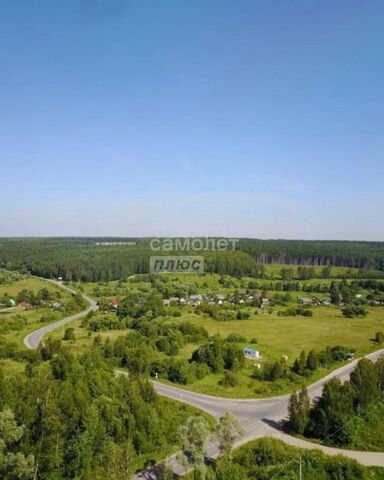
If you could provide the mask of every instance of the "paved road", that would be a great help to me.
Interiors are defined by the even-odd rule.
[[[48,333],[68,323],[83,317],[91,311],[97,310],[97,303],[92,299],[86,295],[82,294],[83,298],[86,300],[89,305],[87,309],[83,311],[60,320],[49,325],[43,327],[27,335],[24,339],[24,344],[27,348],[32,349],[36,349],[44,336]],[[69,287],[64,285],[60,282],[53,280],[41,278],[46,281],[55,285],[73,294],[77,294],[77,291]]]
[[[288,444],[301,448],[311,449],[317,448],[329,455],[335,455],[340,454],[353,459],[366,466],[384,466],[384,453],[352,451],[332,448],[319,445],[287,435],[281,429],[281,422],[286,419],[289,395],[262,399],[247,400],[220,398],[192,392],[157,382],[153,382],[158,394],[192,405],[212,415],[217,419],[225,413],[229,412],[237,417],[244,429],[245,434],[237,446],[254,439],[267,436],[277,438]],[[37,348],[44,335],[72,321],[84,316],[93,310],[97,310],[97,305],[94,300],[83,294],[83,298],[88,302],[89,307],[83,311],[44,327],[26,336],[24,340],[25,346],[30,349]],[[331,373],[319,381],[310,386],[308,390],[312,400],[321,395],[324,384],[333,377],[338,377],[343,381],[348,379],[358,360],[357,359]],[[157,478],[156,466],[139,473],[134,478],[140,480]],[[177,460],[177,454],[168,459],[168,463],[177,474],[185,473],[185,469]],[[209,441],[207,445],[208,455],[213,458],[218,455],[217,443]],[[78,293],[73,289],[53,280],[43,279],[74,294]],[[384,353],[383,349],[365,356],[374,362]],[[125,374],[122,372],[115,372],[119,374]]]
[[[264,414],[272,420],[280,420],[286,415],[288,403],[290,395],[281,396],[262,399],[232,399],[210,396],[185,390],[172,386],[157,382],[153,382],[156,391],[160,394],[194,406],[218,418],[225,412],[229,412],[235,415],[240,419],[247,418],[256,414],[260,417]],[[359,359],[357,359],[335,370],[307,388],[312,400],[321,395],[324,384],[332,378],[337,377],[344,381],[349,378]],[[367,355],[366,358],[375,361],[384,354],[384,349],[382,349]],[[283,410],[284,415],[280,415]]]
[[[282,421],[286,419],[289,395],[270,398],[250,400],[220,398],[192,392],[157,382],[153,382],[158,394],[186,403],[202,410],[212,415],[217,419],[227,411],[238,418],[245,431],[244,437],[238,442],[237,446],[258,438],[269,437],[280,439],[286,443],[300,448],[311,449],[319,449],[329,455],[336,455],[341,454],[349,458],[354,459],[366,466],[384,466],[384,453],[352,451],[322,446],[285,434],[282,430]],[[308,388],[309,393],[312,400],[320,396],[325,383],[335,376],[343,381],[347,380],[357,363],[357,359],[331,373]],[[149,479],[157,479],[155,466],[139,473],[134,477],[138,480]],[[178,463],[176,454],[168,459],[168,463],[177,474],[182,474],[186,470]],[[208,456],[214,458],[218,453],[217,444],[213,442],[208,442]],[[375,362],[384,352],[384,348],[365,357]]]

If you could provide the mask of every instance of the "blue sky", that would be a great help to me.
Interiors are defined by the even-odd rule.
[[[0,235],[223,235],[265,238],[319,238],[384,240],[384,94],[384,5],[383,1],[246,0],[136,0],[0,0]]]

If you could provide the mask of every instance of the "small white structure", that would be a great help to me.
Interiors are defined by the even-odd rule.
[[[244,353],[245,357],[254,359],[256,358],[260,358],[260,352],[257,350],[256,350],[249,348],[244,348]]]

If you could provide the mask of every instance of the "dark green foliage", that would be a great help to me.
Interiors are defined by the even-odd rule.
[[[293,371],[298,374],[301,375],[305,375],[307,364],[306,355],[305,351],[302,351],[299,358],[295,360],[293,367]]]
[[[272,366],[269,372],[269,375],[266,376],[266,379],[272,382],[284,377],[286,374],[286,366],[285,362],[281,360],[282,361],[276,361]]]
[[[235,387],[239,382],[237,377],[234,373],[230,371],[226,371],[222,380],[220,380],[219,384],[225,387]]]
[[[149,257],[153,252],[149,249],[149,239],[83,238],[59,238],[57,239],[2,239],[0,253],[0,266],[13,270],[28,271],[33,274],[50,278],[61,277],[65,280],[79,281],[106,281],[126,278],[133,274],[144,274],[149,272]],[[205,258],[205,271],[215,272],[223,275],[265,277],[264,263],[276,263],[298,265],[302,266],[299,275],[304,279],[313,277],[312,266],[323,265],[327,268],[331,265],[353,267],[363,269],[373,269],[384,270],[384,244],[380,242],[296,241],[241,239],[235,251],[220,252],[216,251],[200,252]],[[136,245],[99,246],[95,243],[105,241],[135,241]],[[369,278],[370,271],[361,271],[360,278]],[[320,276],[328,276],[328,270],[323,270]],[[377,277],[381,274],[373,271],[372,275]]]
[[[310,309],[305,307],[297,307],[295,308],[290,308],[286,310],[282,311],[279,311],[278,314],[280,316],[295,316],[300,315],[298,316],[312,317],[314,312]]]
[[[376,343],[381,344],[384,342],[384,334],[381,330],[380,332],[376,332],[375,337],[375,339]]]
[[[281,360],[270,363],[265,364],[263,369],[257,368],[254,373],[254,378],[261,380],[273,382],[283,378],[287,377],[289,371],[286,364],[285,360],[281,359]]]
[[[373,410],[383,401],[384,389],[384,356],[375,363],[365,359],[360,360],[351,375],[350,380],[343,383],[336,377],[332,379],[324,385],[322,394],[310,412],[310,421],[302,422],[302,416],[300,410],[300,400],[296,394],[292,395],[289,406],[290,428],[294,431],[301,434],[305,433],[322,439],[326,444],[349,445],[358,443],[356,439],[359,428],[368,412]],[[333,353],[337,354],[338,350],[333,348]]]
[[[227,340],[228,343],[246,343],[247,341],[247,340],[243,335],[236,333],[232,333],[228,335]]]
[[[318,353],[313,350],[311,350],[308,355],[307,359],[306,366],[308,370],[314,371],[318,369],[320,364],[319,355]]]
[[[241,239],[237,248],[248,253],[254,257],[257,263],[271,263],[310,266],[316,266],[320,265],[329,266],[340,266],[358,268],[372,268],[383,269],[384,265],[384,244],[381,242],[359,242],[337,241],[314,241],[292,240],[267,240]]]
[[[318,352],[311,350],[307,356],[305,351],[301,351],[300,357],[296,359],[292,367],[292,371],[297,374],[303,376],[308,376],[320,367],[325,368],[329,368],[333,364],[345,360],[347,353],[351,353],[344,347],[340,346],[336,346],[332,347],[327,347],[325,350]]]
[[[117,315],[120,318],[124,318],[129,317],[135,319],[145,316],[149,319],[158,317],[164,314],[165,310],[163,305],[162,298],[158,295],[131,295],[118,304]]]
[[[214,373],[218,373],[222,372],[224,367],[223,348],[223,341],[218,337],[213,337],[212,341],[211,341],[200,346],[192,355],[192,361],[199,363],[203,363],[207,365]]]
[[[262,480],[269,480],[273,478],[277,480],[296,480],[298,475],[300,456],[302,461],[302,467],[303,475],[306,480],[365,480],[369,478],[367,470],[356,462],[341,456],[329,457],[317,450],[299,450],[275,439],[264,438],[259,440],[251,442],[241,447],[234,452],[232,463],[239,466],[242,477],[233,476],[234,480],[249,480],[253,479]],[[216,479],[222,477],[213,477]],[[219,468],[220,462],[217,463]]]
[[[352,318],[360,316],[364,317],[367,316],[367,312],[365,308],[361,306],[355,305],[346,305],[342,310],[343,317],[344,316],[348,318]]]
[[[297,270],[297,275],[300,280],[306,280],[315,278],[316,276],[314,267],[299,266]]]
[[[77,359],[59,342],[50,341],[39,350],[44,360],[35,360],[27,365],[26,374],[4,377],[0,370],[0,412],[7,406],[13,411],[18,425],[24,425],[24,433],[17,450],[26,455],[34,455],[38,470],[38,478],[42,480],[97,478],[128,478],[141,463],[142,458],[158,458],[170,446],[175,445],[175,429],[191,415],[188,407],[157,397],[150,383],[140,376],[134,375],[115,377],[112,370],[101,357],[99,347]]]
[[[380,395],[379,374],[376,365],[369,360],[365,359],[361,359],[350,376],[350,383],[355,391],[355,407],[358,411],[366,409],[371,404],[377,401]]]
[[[299,394],[293,393],[290,398],[288,409],[289,417],[289,425],[292,430],[297,433],[301,435],[304,433],[308,426],[310,418],[310,401],[306,387],[303,387]]]
[[[74,342],[76,339],[74,331],[74,328],[66,328],[64,334],[64,340],[69,341],[70,341]]]
[[[227,459],[221,459],[216,462],[215,469],[215,480],[243,480],[247,478],[246,469],[241,465],[237,463],[232,462]]]

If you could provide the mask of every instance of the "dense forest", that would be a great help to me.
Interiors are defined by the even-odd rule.
[[[353,268],[372,268],[384,270],[384,242],[346,241],[315,241],[293,240],[272,240],[240,239],[239,244],[239,249],[249,254],[255,259],[257,263],[266,264],[272,263],[283,264],[310,265],[318,266],[324,265],[341,266]]]
[[[204,256],[206,271],[237,276],[249,276],[264,278],[264,264],[273,263],[292,265],[319,265],[342,266],[351,268],[384,270],[384,242],[301,241],[241,239],[236,245],[236,250],[221,251],[215,250],[193,252],[189,251],[153,251],[150,247],[150,239],[84,238],[52,238],[48,239],[1,239],[0,244],[0,267],[52,278],[63,277],[64,280],[105,281],[120,279],[136,273],[145,273],[149,271],[149,260],[152,255],[174,255],[191,253]]]
[[[190,407],[158,397],[150,383],[143,376],[115,377],[112,370],[95,349],[77,358],[57,341],[47,341],[37,352],[28,352],[28,359],[24,373],[10,375],[0,369],[0,478],[4,480],[29,480],[33,478],[43,480],[62,480],[66,479],[99,480],[105,479],[118,480],[128,479],[135,470],[162,458],[179,447],[177,429],[194,413]]]

